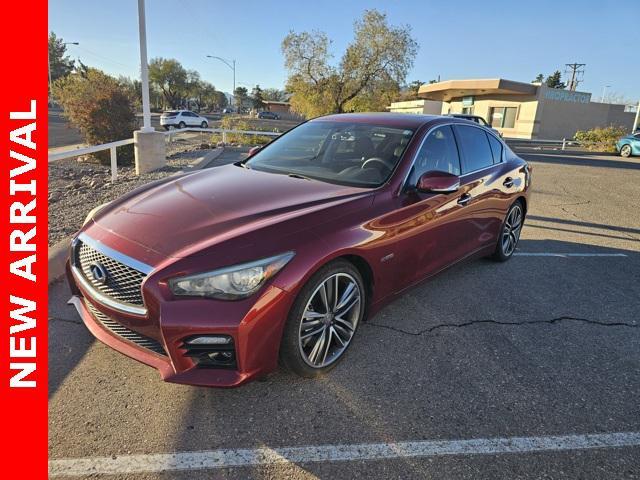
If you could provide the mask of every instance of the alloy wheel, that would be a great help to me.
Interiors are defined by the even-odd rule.
[[[361,315],[362,303],[360,288],[355,278],[346,273],[336,273],[327,278],[315,289],[306,305],[299,327],[299,348],[305,363],[314,368],[323,368],[336,361],[346,350],[354,334]]]
[[[506,257],[510,256],[514,251],[517,245],[522,227],[522,219],[523,221],[522,209],[520,205],[516,204],[510,210],[504,225],[501,242],[503,252]]]
[[[631,154],[631,147],[628,145],[624,145],[621,149],[621,155],[624,157],[629,157]]]

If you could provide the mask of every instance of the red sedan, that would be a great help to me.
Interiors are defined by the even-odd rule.
[[[457,118],[398,114],[346,114],[322,117],[300,125],[240,163],[166,179],[145,186],[93,211],[72,243],[68,271],[75,306],[92,334],[116,350],[158,369],[164,380],[186,384],[231,387],[272,372],[279,363],[303,376],[314,377],[329,371],[344,357],[362,322],[408,288],[466,258],[490,256],[502,262],[514,255],[527,209],[531,178],[531,168],[488,128]]]

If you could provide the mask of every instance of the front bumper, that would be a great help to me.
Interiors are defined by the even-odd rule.
[[[133,318],[98,302],[76,277],[67,264],[67,278],[74,294],[69,303],[73,304],[90,332],[99,340],[114,349],[159,371],[162,379],[169,382],[192,385],[218,387],[235,387],[257,377],[263,376],[277,368],[279,347],[283,329],[292,300],[290,294],[274,286],[267,286],[258,297],[240,302],[226,302],[203,299],[194,299],[167,301],[155,298],[153,307],[145,317]],[[236,364],[233,368],[219,368],[203,367],[187,354],[185,347],[185,339],[193,336],[214,334],[228,335],[233,338]]]

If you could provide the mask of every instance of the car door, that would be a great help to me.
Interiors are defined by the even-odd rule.
[[[394,237],[393,260],[394,268],[392,289],[399,291],[439,271],[451,264],[463,254],[463,248],[470,229],[466,221],[466,207],[458,203],[461,192],[443,193],[423,193],[415,188],[421,175],[429,171],[442,171],[457,175],[461,172],[460,157],[451,125],[443,125],[430,130],[425,136],[413,162],[413,166],[407,178],[403,190],[397,199],[397,207],[390,213],[379,219],[379,226],[386,230]]]
[[[495,243],[505,213],[504,209],[505,205],[504,198],[513,184],[513,180],[508,177],[504,177],[501,166],[503,154],[503,148],[502,143],[484,129],[480,127],[459,124],[453,127],[461,156],[461,183],[459,203],[464,207],[468,235],[463,239],[462,254],[467,255]]]

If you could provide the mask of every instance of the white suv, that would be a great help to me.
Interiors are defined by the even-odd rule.
[[[198,115],[188,110],[177,110],[175,111],[168,111],[163,113],[160,118],[160,125],[164,127],[168,131],[170,127],[178,128],[195,127],[208,128],[208,120],[204,117]]]

